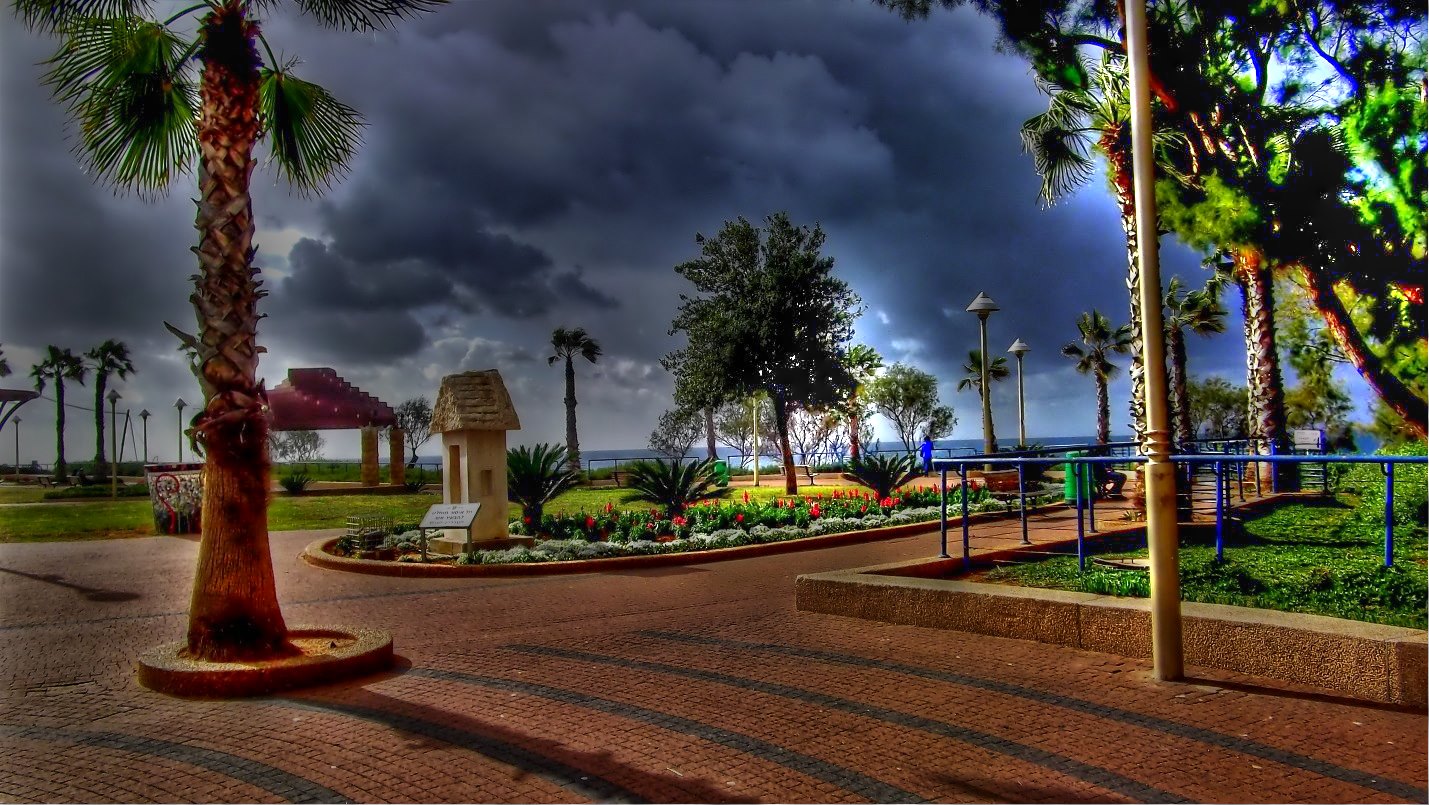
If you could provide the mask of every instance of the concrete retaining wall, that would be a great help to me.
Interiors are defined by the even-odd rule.
[[[919,562],[799,576],[796,583],[797,609],[902,624],[1029,640],[1139,658],[1150,657],[1150,603],[1148,599],[1122,598],[1075,592],[917,577]],[[1357,699],[1423,707],[1426,702],[1428,652],[1425,631],[1311,615],[1188,602],[1182,604],[1186,663],[1325,688]]]

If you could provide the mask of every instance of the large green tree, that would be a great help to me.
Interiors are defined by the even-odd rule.
[[[94,417],[96,433],[96,450],[95,454],[96,472],[105,473],[107,463],[104,434],[104,411],[105,393],[110,375],[116,375],[122,380],[135,370],[127,345],[122,342],[109,339],[85,353],[90,368],[94,374]]]
[[[911,454],[924,436],[934,440],[950,435],[957,421],[952,407],[940,404],[936,378],[929,373],[901,363],[896,363],[870,385],[869,399],[874,408],[892,423],[907,452]]]
[[[741,399],[755,392],[765,392],[772,401],[788,495],[798,493],[788,429],[788,417],[794,406],[821,407],[843,404],[855,382],[845,360],[855,318],[861,313],[859,297],[833,272],[834,258],[821,253],[826,238],[821,228],[795,225],[784,212],[768,215],[762,228],[741,217],[727,222],[714,237],[695,236],[701,256],[677,266],[675,270],[693,284],[696,294],[684,296],[669,333],[686,335],[687,346],[668,355],[663,364],[678,376],[694,376],[724,399]]]
[[[361,31],[387,27],[400,18],[431,8],[442,0],[210,0],[185,8],[167,19],[155,19],[149,0],[14,0],[15,12],[27,26],[61,40],[44,79],[78,124],[76,150],[88,171],[120,188],[158,194],[196,168],[197,271],[192,299],[197,321],[196,335],[170,328],[195,355],[203,400],[187,432],[205,456],[202,534],[189,615],[186,653],[193,658],[212,661],[275,657],[293,652],[276,596],[266,520],[270,473],[266,451],[268,425],[264,389],[257,379],[260,283],[253,239],[256,224],[249,187],[259,141],[265,142],[278,173],[302,191],[318,190],[345,170],[360,140],[361,117],[322,88],[294,75],[295,60],[278,62],[261,32],[258,16],[288,5],[324,26]],[[173,25],[197,15],[197,33],[189,38]]]
[[[1110,361],[1111,354],[1127,354],[1132,348],[1130,326],[1126,324],[1113,328],[1106,316],[1095,310],[1081,314],[1077,321],[1081,343],[1070,342],[1062,347],[1061,351],[1063,355],[1076,361],[1076,369],[1079,373],[1091,375],[1095,381],[1097,397],[1097,442],[1104,445],[1110,441],[1110,413],[1108,393],[1109,379],[1120,369]]]
[[[581,467],[576,418],[576,404],[574,358],[578,356],[594,364],[602,354],[602,347],[581,328],[556,328],[551,336],[552,355],[548,357],[548,366],[564,360],[567,456],[570,471],[580,473]]]
[[[65,409],[65,382],[70,380],[83,384],[86,373],[86,367],[81,357],[77,356],[69,349],[61,349],[49,344],[42,361],[31,368],[31,375],[37,391],[43,392],[47,383],[53,383],[56,396],[56,460],[53,470],[53,477],[59,482],[67,477],[67,464],[65,454],[64,432],[66,424]]]

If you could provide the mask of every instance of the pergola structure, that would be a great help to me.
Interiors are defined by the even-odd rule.
[[[16,389],[0,389],[0,428],[2,428],[19,407],[26,402],[39,396],[38,392],[30,390]]]
[[[268,392],[271,429],[275,431],[318,430],[359,430],[361,434],[361,478],[364,486],[377,486],[381,482],[378,461],[378,428],[389,427],[389,483],[396,487],[405,482],[404,438],[393,409],[387,404],[347,382],[330,367],[290,369],[286,379]]]

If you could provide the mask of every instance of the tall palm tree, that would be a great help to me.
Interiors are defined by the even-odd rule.
[[[1129,81],[1124,56],[1107,51],[1098,63],[1078,56],[1078,66],[1063,71],[1055,81],[1038,76],[1038,87],[1049,96],[1048,110],[1025,121],[1021,130],[1023,150],[1031,155],[1042,182],[1040,197],[1048,207],[1086,184],[1098,173],[1093,151],[1098,151],[1107,159],[1109,183],[1119,209],[1127,250],[1126,286],[1129,294],[1130,366],[1131,395],[1130,411],[1134,440],[1139,441],[1145,421],[1143,350],[1141,339],[1140,277],[1131,156]],[[1158,171],[1179,178],[1188,143],[1183,135],[1159,127],[1152,135]]]
[[[863,344],[856,344],[851,347],[844,357],[844,362],[855,382],[848,401],[846,414],[848,421],[851,463],[858,464],[861,451],[860,422],[864,409],[862,397],[866,387],[874,378],[877,371],[883,367],[883,360],[880,354],[871,347]]]
[[[0,377],[4,377],[10,375],[12,372],[7,360],[5,359],[2,345],[0,345]]]
[[[295,59],[279,63],[261,32],[256,15],[274,13],[279,0],[205,0],[163,20],[153,18],[153,0],[13,0],[16,13],[28,27],[60,38],[45,81],[77,122],[77,150],[88,171],[119,187],[154,196],[197,165],[197,270],[193,300],[199,329],[194,336],[165,325],[198,355],[197,373],[204,401],[191,423],[191,439],[205,451],[202,533],[187,632],[187,655],[196,659],[214,661],[282,656],[294,652],[277,602],[267,531],[268,466],[265,392],[257,379],[257,302],[264,294],[254,261],[254,213],[249,189],[257,141],[266,141],[277,171],[301,192],[318,191],[346,170],[359,142],[362,122],[357,112],[320,87],[294,76]],[[386,28],[399,19],[429,9],[443,0],[291,0],[290,6],[328,27],[359,31]],[[189,15],[198,15],[196,35],[189,37],[173,25]]]
[[[602,354],[601,346],[581,328],[567,329],[558,327],[553,332],[551,342],[554,352],[548,359],[549,366],[564,358],[565,366],[565,398],[568,465],[573,473],[581,470],[575,410],[577,403],[575,393],[575,377],[573,359],[577,355],[594,364]]]
[[[1094,309],[1078,318],[1077,325],[1081,338],[1081,344],[1070,342],[1062,347],[1061,354],[1077,361],[1076,369],[1079,373],[1093,375],[1097,390],[1097,443],[1103,444],[1109,443],[1110,417],[1108,394],[1108,381],[1119,368],[1108,359],[1111,354],[1127,354],[1132,348],[1131,325],[1125,324],[1113,329],[1108,319]]]
[[[136,371],[127,347],[123,342],[110,339],[95,347],[84,355],[88,358],[95,377],[95,407],[94,411],[96,431],[96,472],[103,472],[107,464],[104,436],[104,400],[108,379],[111,374],[117,374],[120,379],[127,379],[128,374]]]
[[[1166,314],[1164,321],[1167,340],[1169,397],[1176,443],[1185,446],[1195,437],[1189,402],[1185,331],[1204,337],[1225,332],[1227,311],[1220,305],[1220,294],[1228,276],[1218,273],[1207,281],[1203,288],[1184,292],[1180,278],[1174,276],[1168,284],[1164,299]]]
[[[969,352],[967,361],[961,367],[964,373],[957,386],[959,392],[970,389],[981,393],[981,378],[982,358],[981,351],[976,349]],[[1006,356],[997,356],[988,364],[988,373],[990,382],[998,382],[1005,379],[1009,376],[1009,371]]]
[[[62,480],[68,475],[64,449],[65,411],[65,381],[70,379],[83,385],[86,369],[83,360],[68,349],[61,349],[49,344],[43,361],[33,366],[31,372],[37,391],[43,392],[47,382],[53,382],[56,395],[56,460],[52,476],[57,480]]]

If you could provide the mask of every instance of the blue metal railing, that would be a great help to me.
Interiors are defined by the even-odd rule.
[[[1088,529],[1095,533],[1095,490],[1084,498],[1083,474],[1096,465],[1145,463],[1145,456],[1090,456],[1068,457],[1035,456],[1015,457],[996,455],[953,459],[938,459],[933,462],[940,474],[943,518],[940,524],[940,558],[947,558],[947,523],[948,473],[955,468],[959,475],[962,509],[963,567],[967,567],[970,560],[970,525],[968,519],[967,473],[969,464],[984,465],[1012,465],[1017,467],[1023,538],[1023,544],[1027,544],[1027,511],[1025,501],[1025,466],[1031,464],[1068,464],[1072,473],[1077,526],[1077,551],[1079,570],[1085,570],[1085,535]],[[1380,466],[1386,478],[1384,566],[1393,566],[1394,540],[1393,484],[1395,466],[1402,464],[1429,464],[1429,457],[1419,456],[1271,455],[1210,453],[1205,454],[1173,455],[1169,458],[1175,465],[1190,467],[1200,464],[1212,465],[1215,476],[1215,540],[1217,561],[1223,561],[1228,488],[1225,470],[1230,466],[1242,468],[1262,464],[1374,464]],[[1329,492],[1327,471],[1322,492]]]

